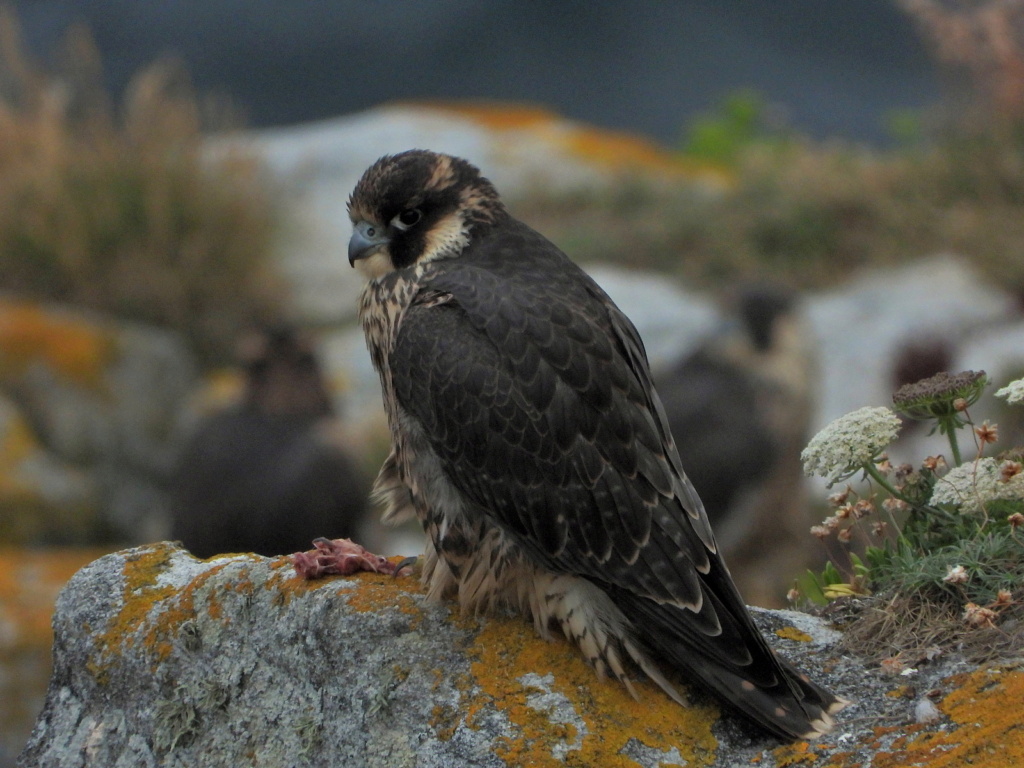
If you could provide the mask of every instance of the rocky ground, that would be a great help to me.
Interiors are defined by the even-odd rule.
[[[540,641],[527,623],[516,617],[478,619],[458,616],[449,605],[427,604],[415,578],[367,574],[307,581],[297,578],[289,560],[240,555],[199,561],[172,545],[161,544],[110,554],[77,573],[59,598],[55,620],[55,669],[44,708],[21,760],[21,766],[321,766],[700,766],[793,766],[1016,765],[1024,751],[1016,716],[1024,684],[1024,671],[1014,665],[974,670],[950,656],[894,676],[834,650],[838,634],[807,614],[756,610],[754,618],[774,646],[813,676],[852,701],[832,733],[815,743],[784,744],[765,738],[697,693],[690,708],[681,708],[648,684],[638,683],[636,701],[617,683],[599,680],[567,643]]]

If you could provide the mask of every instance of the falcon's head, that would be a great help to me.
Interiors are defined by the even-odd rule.
[[[349,262],[371,278],[379,277],[393,270],[436,259],[457,256],[468,243],[471,230],[491,224],[505,211],[493,185],[473,165],[459,158],[422,150],[411,150],[396,155],[382,157],[367,170],[357,184],[348,202],[348,209],[354,231],[349,243]]]

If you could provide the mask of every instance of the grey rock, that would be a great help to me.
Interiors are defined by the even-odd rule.
[[[967,260],[946,254],[912,262],[900,267],[874,270],[834,290],[807,298],[808,316],[820,343],[821,402],[815,422],[816,429],[863,405],[891,405],[893,363],[899,350],[910,342],[944,341],[955,351],[970,336],[1018,318],[1015,299],[1008,293],[983,281]]]
[[[124,541],[145,541],[164,536],[166,507],[165,488],[177,447],[183,438],[178,426],[179,415],[198,384],[198,373],[194,357],[178,335],[167,330],[108,319],[62,306],[38,306],[38,316],[57,333],[64,328],[89,341],[73,367],[53,358],[56,353],[41,352],[1,378],[0,382],[41,451],[21,473],[33,479],[32,492],[41,499],[64,495],[70,505],[103,511],[100,528]]]
[[[618,682],[600,682],[567,643],[541,641],[521,618],[460,618],[449,605],[428,603],[414,578],[366,574],[307,582],[295,577],[289,559],[241,555],[201,561],[167,543],[123,551],[101,558],[77,573],[59,596],[55,616],[54,670],[45,705],[18,765],[45,768],[196,766],[337,766],[459,768],[570,764],[679,765],[779,765],[775,750],[781,746],[693,692],[691,708],[681,708],[651,686],[637,682],[640,701],[632,701]],[[907,726],[915,721],[914,705],[885,694],[900,682],[834,651],[838,634],[813,617],[791,612],[755,610],[754,618],[771,643],[807,672],[855,702],[843,713],[822,754],[870,748],[876,725]],[[918,690],[941,689],[954,664],[915,671]]]
[[[31,428],[22,415],[16,403],[0,393],[0,454],[4,458],[0,463],[0,476],[5,487],[18,489],[21,493],[47,507],[79,508],[93,502],[95,498],[95,489],[88,475],[46,450],[32,435]]]

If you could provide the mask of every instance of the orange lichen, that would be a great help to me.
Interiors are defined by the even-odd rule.
[[[431,102],[417,104],[435,110],[451,113],[468,119],[494,131],[516,131],[533,133],[573,156],[617,172],[634,171],[674,177],[685,176],[690,177],[699,176],[718,185],[726,181],[721,173],[697,164],[638,135],[568,121],[553,111],[533,105],[492,101]]]
[[[31,491],[30,486],[18,474],[16,468],[34,453],[40,450],[40,445],[26,420],[17,411],[12,411],[6,418],[6,428],[0,438],[0,496],[16,498]]]
[[[575,648],[561,640],[549,642],[537,637],[532,626],[520,618],[492,618],[483,623],[471,646],[473,682],[463,721],[469,728],[488,707],[497,707],[519,731],[495,744],[495,753],[512,766],[630,766],[636,764],[621,752],[632,739],[664,752],[676,749],[689,766],[712,763],[718,743],[710,731],[719,714],[712,705],[679,706],[656,687],[644,681],[633,682],[638,698],[634,700],[622,684],[611,680],[600,681]],[[578,728],[574,723],[553,721],[549,713],[535,708],[527,701],[538,689],[521,681],[530,672],[550,681],[550,692],[564,696],[585,727]],[[564,760],[555,756],[553,749],[557,744],[564,753]]]
[[[31,471],[24,471],[31,466],[32,458],[41,454],[41,447],[26,420],[12,408],[0,416],[0,541],[9,545],[29,540],[46,528],[55,511],[64,512],[63,508],[55,510],[49,508]]]
[[[582,126],[566,132],[562,139],[562,144],[571,154],[617,171],[636,170],[676,176],[694,176],[703,171],[696,164],[680,156],[670,153],[646,140],[630,134]],[[704,174],[711,175],[706,170]]]
[[[488,128],[496,130],[512,130],[531,129],[549,125],[559,119],[558,115],[552,111],[543,107],[528,104],[481,100],[479,101],[428,101],[421,104],[433,109],[450,112],[466,117]]]
[[[301,578],[295,573],[290,556],[282,555],[272,560],[269,565],[271,573],[263,584],[263,588],[274,593],[273,601],[275,605],[283,606],[288,604],[292,598],[329,586],[336,577],[330,576],[313,580]]]
[[[915,694],[915,687],[908,685],[902,685],[894,689],[886,692],[885,696],[892,698],[913,698]]]
[[[970,765],[992,768],[1014,768],[1024,764],[1024,730],[1020,723],[1019,707],[1024,697],[1024,670],[1017,668],[996,668],[980,670],[948,679],[944,685],[955,688],[939,706],[953,723],[927,724],[875,727],[861,746],[873,752],[871,768],[957,768]],[[827,762],[819,768],[861,768],[863,752],[845,751],[829,753]]]
[[[197,594],[210,580],[232,562],[225,559],[219,563],[211,566],[174,594],[166,603],[157,620],[151,621],[142,637],[143,646],[152,652],[155,662],[163,661],[169,657],[174,647],[174,640],[183,624],[196,618],[197,612],[196,600]],[[219,603],[208,594],[202,605],[211,618],[215,618],[213,607],[217,606],[216,613],[220,616]]]
[[[996,668],[979,670],[972,673],[955,677],[951,681],[955,688],[941,703],[940,708],[957,726],[948,730],[925,730],[877,755],[873,763],[874,768],[894,768],[905,766],[926,765],[930,768],[950,768],[967,765],[982,765],[988,768],[1024,766],[1024,728],[1021,724],[1020,706],[1024,698],[1024,670]]]
[[[177,634],[184,623],[195,618],[200,609],[214,619],[223,616],[212,589],[204,591],[202,607],[196,605],[197,596],[217,574],[237,560],[224,559],[205,569],[190,582],[180,587],[167,584],[159,586],[158,577],[168,568],[175,546],[167,542],[127,553],[123,570],[124,583],[121,606],[102,633],[98,633],[95,644],[97,651],[88,668],[99,682],[105,681],[111,668],[126,649],[141,646],[152,658],[154,666],[171,654]],[[223,588],[237,591],[252,583],[246,576]]]
[[[274,591],[274,603],[281,606],[286,605],[294,598],[335,585],[339,582],[346,584],[350,579],[370,576],[380,576],[380,574],[372,574],[362,573],[351,576],[329,575],[311,579],[301,577],[295,572],[291,556],[280,556],[270,562],[271,574],[263,584],[264,589]],[[380,592],[381,597],[386,596],[387,590]],[[365,609],[372,610],[379,606],[373,606]]]
[[[416,618],[422,617],[422,610],[412,595],[422,595],[422,589],[418,579],[404,570],[401,576],[370,572],[360,572],[349,576],[331,575],[310,579],[302,578],[294,572],[291,558],[281,557],[272,562],[273,575],[265,582],[265,588],[277,590],[282,604],[289,602],[295,596],[332,585],[341,585],[338,594],[346,596],[348,606],[360,613],[372,612],[391,607]],[[404,560],[400,555],[388,559],[394,565]],[[357,586],[352,586],[353,581],[357,582]]]
[[[413,599],[413,594],[420,592],[418,579],[410,577],[396,577],[384,574],[368,573],[361,573],[351,577],[359,580],[358,588],[342,590],[339,594],[344,594],[348,596],[347,605],[359,613],[374,612],[390,607],[396,608],[403,613],[413,617],[413,627],[417,626],[423,614],[421,606]],[[411,586],[414,591],[408,591]]]
[[[161,544],[127,554],[123,568],[124,583],[121,607],[108,623],[106,630],[96,636],[97,654],[87,665],[90,672],[101,685],[107,681],[112,664],[125,648],[134,644],[138,632],[144,625],[154,604],[175,594],[175,588],[169,585],[157,586],[157,579],[169,563],[173,545]]]
[[[775,631],[776,635],[781,638],[801,642],[809,642],[813,641],[813,637],[807,633],[800,630],[795,627],[787,626]]]
[[[194,399],[194,406],[199,413],[210,414],[238,403],[243,397],[245,385],[245,378],[240,370],[232,369],[217,369],[205,375],[203,388]]]
[[[7,300],[0,300],[0,377],[20,375],[31,363],[41,362],[58,374],[78,384],[97,386],[102,380],[103,370],[113,356],[115,345],[110,333],[86,321],[58,315],[30,302]]]
[[[458,722],[456,710],[450,705],[446,704],[435,704],[431,712],[430,724],[434,727],[436,736],[442,741],[449,741],[454,735],[457,729]]]
[[[773,752],[778,768],[785,768],[789,766],[805,764],[813,764],[818,758],[818,754],[811,744],[805,741],[786,745],[776,748]]]

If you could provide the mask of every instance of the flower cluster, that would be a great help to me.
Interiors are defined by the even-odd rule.
[[[1024,501],[1024,476],[1019,462],[1003,461],[993,458],[981,458],[952,469],[936,483],[930,499],[932,505],[949,505],[964,514],[984,514],[987,507],[998,501]]]
[[[987,383],[986,372],[965,371],[955,374],[942,372],[920,381],[902,386],[893,395],[894,405],[899,412],[910,418],[920,420],[953,418],[975,404],[980,397]]]
[[[995,599],[987,605],[982,606],[972,601],[967,601],[964,605],[964,609],[961,618],[967,626],[976,628],[985,627],[994,627],[996,621],[1005,610],[1017,604],[1009,590],[1001,589],[997,593]],[[964,566],[959,564],[950,567],[946,575],[942,580],[945,584],[956,585],[965,585],[971,580],[971,574]]]
[[[991,458],[984,454],[999,438],[998,426],[987,421],[975,426],[968,411],[979,399],[988,381],[985,372],[966,371],[956,374],[940,374],[900,388],[894,396],[895,410],[905,417],[934,420],[936,429],[948,438],[951,458],[930,455],[918,465],[890,463],[885,451],[896,438],[902,421],[894,410],[882,407],[864,407],[830,423],[812,439],[801,455],[806,473],[824,476],[831,486],[862,472],[866,485],[848,485],[844,491],[829,495],[830,515],[810,530],[831,555],[822,574],[808,573],[790,595],[822,602],[848,594],[870,594],[869,589],[902,585],[908,588],[937,590],[959,596],[965,623],[971,627],[993,626],[1007,608],[1018,605],[1009,587],[1024,582],[1024,474],[1024,447]],[[996,392],[1011,404],[1024,403],[1024,382],[1021,378]],[[964,460],[961,456],[957,434],[963,430],[971,437],[975,451]]]
[[[900,428],[900,420],[891,409],[884,407],[865,407],[832,421],[812,439],[801,455],[805,471],[809,475],[817,474],[828,479],[830,486],[870,466],[881,453],[897,436]]]
[[[1024,379],[1018,379],[1010,383],[1006,386],[996,391],[995,394],[998,397],[1005,397],[1009,404],[1017,404],[1024,403]]]

